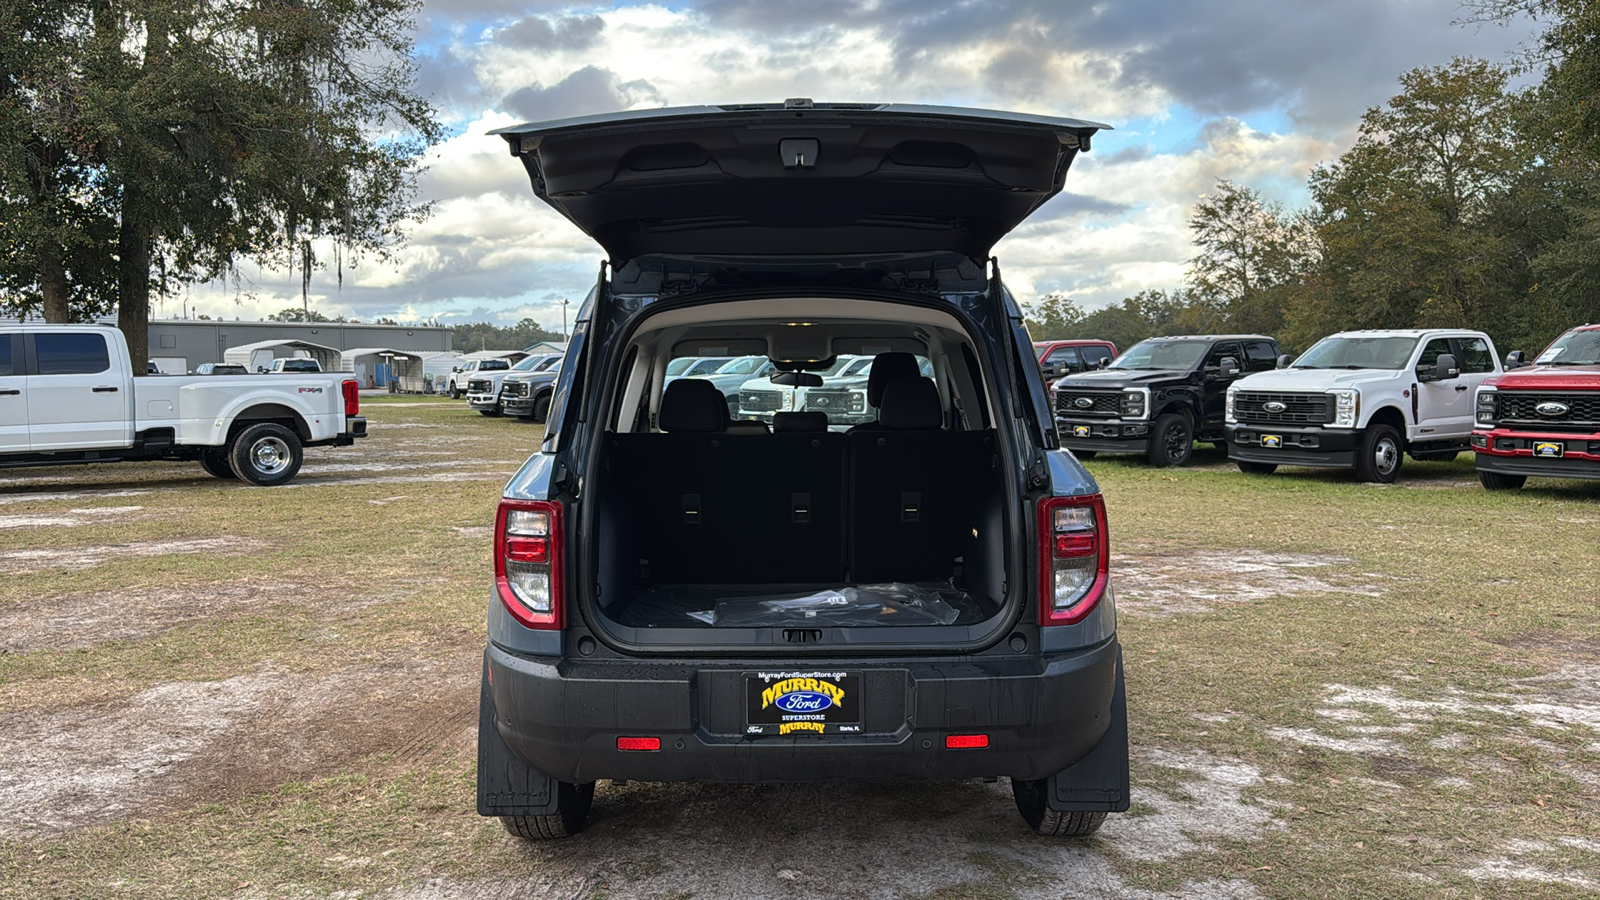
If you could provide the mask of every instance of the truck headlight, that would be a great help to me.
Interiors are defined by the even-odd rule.
[[[1496,400],[1497,388],[1490,386],[1479,386],[1476,396],[1476,421],[1480,424],[1493,426],[1496,421]]]
[[[1120,414],[1122,418],[1131,419],[1142,419],[1147,417],[1148,404],[1148,389],[1137,389],[1124,392],[1120,401]]]
[[[1359,418],[1359,391],[1351,389],[1328,391],[1334,403],[1335,418],[1331,424],[1336,427],[1349,428],[1354,428]]]
[[[1230,386],[1226,393],[1225,410],[1225,422],[1229,424],[1236,424],[1235,402],[1237,390],[1236,386]]]

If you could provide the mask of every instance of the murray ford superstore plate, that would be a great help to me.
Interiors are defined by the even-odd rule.
[[[862,720],[859,693],[860,675],[842,672],[783,671],[746,673],[747,688],[746,733],[783,735],[805,733],[821,734],[860,733]]]
[[[1537,457],[1552,458],[1559,458],[1564,456],[1564,446],[1562,442],[1548,441],[1537,441],[1533,443],[1533,455]]]

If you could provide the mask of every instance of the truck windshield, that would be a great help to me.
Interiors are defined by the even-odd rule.
[[[1210,341],[1166,340],[1148,340],[1135,345],[1117,358],[1107,367],[1114,369],[1143,370],[1190,370],[1196,367],[1211,345]]]
[[[1379,337],[1333,336],[1321,340],[1293,363],[1292,368],[1311,369],[1374,369],[1397,370],[1404,368],[1419,339],[1412,337]]]
[[[506,370],[510,370],[510,363],[504,359],[486,359],[480,363],[479,371]]]
[[[1600,330],[1570,331],[1556,340],[1536,360],[1536,364],[1557,366],[1600,365]]]

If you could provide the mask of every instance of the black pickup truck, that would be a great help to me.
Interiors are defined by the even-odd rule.
[[[1156,466],[1180,466],[1188,463],[1195,440],[1223,442],[1226,388],[1241,375],[1277,368],[1280,350],[1274,339],[1261,335],[1200,335],[1151,338],[1132,347],[1101,370],[1070,375],[1057,381],[1053,388],[1053,408],[1061,443],[1081,458],[1092,458],[1097,452],[1142,453]]]

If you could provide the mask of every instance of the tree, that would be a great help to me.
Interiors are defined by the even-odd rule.
[[[1192,306],[1211,310],[1215,318],[1232,330],[1273,334],[1281,330],[1290,287],[1300,276],[1308,260],[1314,256],[1314,234],[1301,217],[1287,215],[1279,204],[1264,201],[1255,190],[1220,179],[1213,193],[1200,198],[1188,223],[1198,253],[1191,259],[1187,275]]]
[[[335,321],[318,311],[294,307],[288,307],[266,317],[266,321],[283,322],[307,322],[314,323]]]
[[[546,329],[531,318],[524,318],[513,326],[503,327],[487,322],[451,326],[453,345],[464,350],[520,350],[537,343],[550,341],[559,342],[564,338],[557,332]]]
[[[1033,339],[1043,341],[1068,339],[1083,321],[1084,313],[1070,297],[1058,292],[1045,295],[1027,308],[1028,317],[1024,323]]]
[[[46,7],[70,12],[32,22],[34,29],[4,39],[20,45],[26,58],[54,55],[53,65],[19,68],[6,94],[22,119],[45,122],[65,152],[40,154],[52,192],[18,190],[12,162],[26,134],[6,127],[4,199],[8,211],[62,224],[54,229],[6,237],[20,252],[8,262],[7,284],[40,284],[48,316],[61,318],[61,305],[49,302],[56,279],[52,256],[75,260],[79,254],[115,265],[118,319],[139,367],[145,357],[149,293],[231,272],[241,256],[300,270],[304,298],[319,260],[316,247],[329,245],[341,278],[345,254],[387,253],[398,243],[401,223],[426,211],[414,201],[414,181],[423,149],[440,135],[429,104],[413,94],[412,30],[416,0],[281,0],[221,3],[204,0],[104,0],[80,5],[4,0],[6,18],[25,15],[12,7]],[[107,234],[103,219],[65,220],[49,203],[64,192],[116,222],[114,234]],[[85,281],[69,269],[68,283]]]
[[[1403,92],[1363,116],[1356,144],[1335,163],[1314,171],[1309,185],[1316,204],[1311,220],[1321,241],[1315,270],[1297,284],[1288,337],[1301,346],[1334,329],[1430,326],[1483,326],[1499,310],[1517,303],[1527,287],[1527,259],[1514,253],[1514,243],[1494,213],[1536,164],[1534,151],[1518,133],[1523,99],[1507,91],[1508,70],[1481,60],[1457,59],[1446,66],[1414,69],[1401,77]]]

